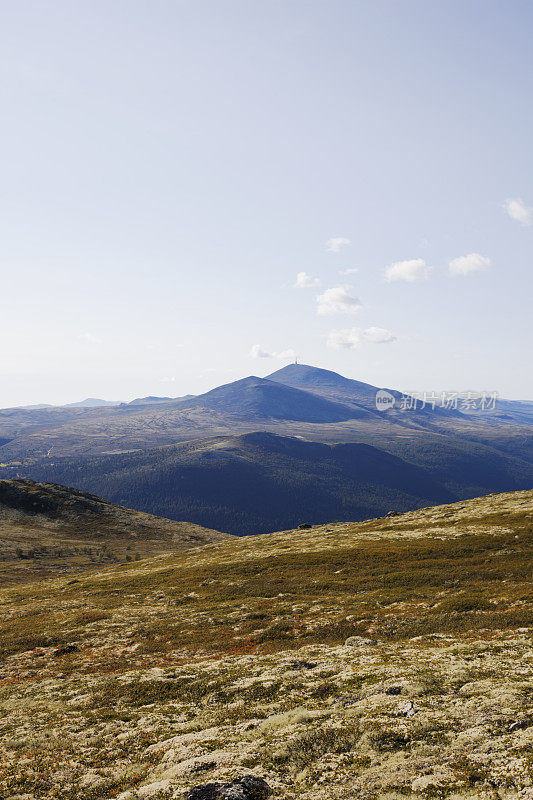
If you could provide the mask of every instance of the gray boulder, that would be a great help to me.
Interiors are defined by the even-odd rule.
[[[267,783],[262,779],[251,775],[245,775],[230,783],[211,783],[195,787],[187,794],[186,800],[265,800],[271,795],[271,790]]]

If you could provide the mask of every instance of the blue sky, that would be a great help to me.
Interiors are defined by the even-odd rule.
[[[251,374],[265,375],[297,357],[358,379],[403,390],[490,390],[511,398],[533,399],[531,317],[533,238],[533,85],[533,7],[530,2],[478,0],[308,1],[61,1],[0,1],[0,106],[1,110],[0,251],[1,291],[0,406],[39,402],[64,403],[90,395],[120,400],[148,394],[180,396]]]

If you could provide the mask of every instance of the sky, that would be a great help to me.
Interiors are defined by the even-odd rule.
[[[264,376],[294,360],[334,370],[352,378],[405,391],[496,391],[507,398],[532,400],[533,132],[533,5],[527,0],[267,0],[0,0],[0,407],[37,403],[63,404],[90,396],[122,401],[145,395],[174,396],[200,392],[250,374]]]

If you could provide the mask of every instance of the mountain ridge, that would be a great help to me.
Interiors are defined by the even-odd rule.
[[[284,436],[265,431],[195,440],[152,450],[82,459],[59,459],[51,465],[45,461],[31,472],[35,478],[65,484],[75,483],[86,490],[127,506],[141,508],[149,513],[193,521],[197,524],[235,534],[261,533],[309,522],[316,523],[331,519],[363,519],[380,515],[392,510],[402,510],[455,499],[459,496],[440,477],[434,477],[424,468],[365,443],[328,444]]]

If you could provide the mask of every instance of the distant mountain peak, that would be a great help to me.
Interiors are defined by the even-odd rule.
[[[328,369],[318,367],[311,365],[294,362],[277,370],[269,376],[266,377],[270,378],[274,375],[291,374],[298,374],[302,375],[309,374],[321,374],[321,373],[343,377],[340,374]]]
[[[252,375],[234,382],[220,386],[184,404],[184,407],[197,407],[208,408],[216,412],[261,418],[327,423],[345,421],[355,416],[352,410],[338,402],[297,387],[290,386],[282,381],[271,380]]]
[[[403,413],[400,402],[404,395],[400,391],[381,386],[377,386],[353,379],[347,378],[333,371],[302,364],[291,364],[267,376],[267,380],[284,384],[348,406],[352,408],[366,409],[366,411],[383,419],[392,418],[396,421],[401,420],[402,424],[418,423],[421,418],[426,421],[463,416],[459,410],[445,409],[438,406],[416,407],[409,414]],[[376,397],[379,390],[386,390],[396,399],[396,406],[384,412],[376,408]]]
[[[267,376],[267,380],[274,381],[286,385],[316,393],[339,402],[349,402],[358,404],[375,410],[375,397],[378,387],[370,384],[345,377],[333,371],[304,364],[290,364]]]
[[[375,391],[379,388],[367,383],[348,378],[334,371],[321,368],[310,365],[294,363],[282,368],[267,376],[266,379],[284,383],[287,385],[331,385],[358,385],[362,387],[367,387],[373,391]]]
[[[128,403],[129,406],[137,406],[172,403],[180,403],[187,400],[192,399],[195,395],[189,394],[181,397],[171,397],[149,396],[138,398],[136,398]]]
[[[103,399],[97,398],[86,398],[84,400],[67,404],[63,407],[68,408],[73,408],[77,407],[84,408],[93,408],[111,406],[116,406],[120,405],[120,401],[108,401]]]

